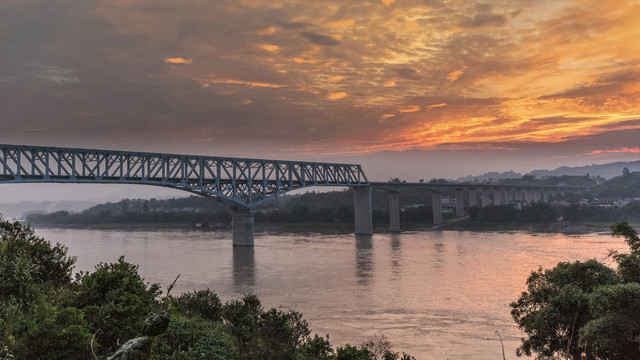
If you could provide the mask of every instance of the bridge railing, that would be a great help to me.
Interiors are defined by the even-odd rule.
[[[119,151],[31,146],[17,145],[0,145],[0,183],[32,182],[91,183],[121,183],[144,184],[173,187],[207,196],[218,196],[248,207],[254,206],[278,194],[299,188],[311,186],[368,186],[368,181],[360,165],[346,164],[236,158]]]

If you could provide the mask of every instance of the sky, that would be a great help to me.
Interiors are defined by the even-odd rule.
[[[453,0],[374,0],[370,1],[256,0],[3,0],[0,4],[0,143],[194,154],[203,155],[360,163],[371,180],[451,178],[494,171],[544,169],[638,159],[640,142],[640,1],[501,0],[491,1]]]

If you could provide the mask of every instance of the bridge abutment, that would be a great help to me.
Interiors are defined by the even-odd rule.
[[[371,187],[368,186],[364,187],[354,187],[354,206],[355,228],[355,235],[368,235],[372,234],[372,208]]]
[[[254,220],[256,212],[256,209],[251,209],[239,207],[234,207],[232,210],[232,230],[233,246],[254,246]]]

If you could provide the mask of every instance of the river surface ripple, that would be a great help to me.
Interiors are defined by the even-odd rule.
[[[68,245],[70,255],[77,256],[76,271],[91,271],[99,262],[114,262],[123,254],[128,261],[139,265],[139,272],[149,283],[160,283],[164,290],[180,274],[175,293],[210,287],[225,301],[241,297],[245,293],[257,293],[265,307],[297,310],[309,321],[313,333],[329,336],[334,348],[348,343],[358,345],[371,336],[382,333],[389,337],[395,351],[404,351],[420,359],[502,359],[502,352],[497,330],[503,338],[507,359],[514,359],[521,335],[510,316],[510,304],[526,287],[525,281],[530,272],[540,267],[549,268],[561,261],[596,259],[609,263],[608,250],[627,251],[624,242],[607,234],[566,235],[562,234],[534,234],[523,232],[479,232],[445,231],[412,232],[366,236],[322,234],[258,233],[254,248],[233,248],[230,232],[164,231],[124,231],[36,229],[37,234],[52,242]]]

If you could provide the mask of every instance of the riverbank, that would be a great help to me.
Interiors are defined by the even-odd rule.
[[[441,225],[414,223],[401,223],[401,231],[421,231],[442,230],[483,232],[487,231],[521,231],[547,233],[580,234],[599,232],[608,232],[611,222],[564,222],[542,223],[499,223],[479,222],[466,219],[455,221],[448,221]],[[104,224],[88,224],[32,225],[37,228],[68,229],[102,230],[147,231],[177,230],[210,232],[230,230],[195,230],[193,224],[183,223],[106,223]],[[353,223],[330,223],[302,222],[300,223],[255,223],[255,233],[265,232],[278,233],[312,233],[335,234],[346,234],[353,233]],[[389,232],[388,224],[374,224],[373,229],[374,233],[384,233]],[[640,223],[631,223],[635,227],[640,227]]]

